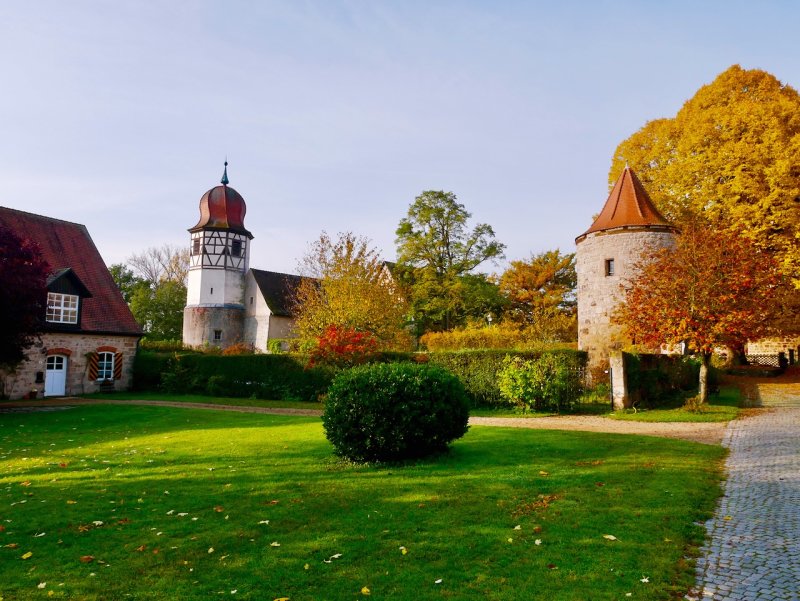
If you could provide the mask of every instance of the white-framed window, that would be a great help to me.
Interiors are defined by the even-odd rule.
[[[114,374],[114,361],[115,357],[113,352],[98,352],[98,363],[97,380],[113,380]]]
[[[46,321],[57,323],[66,323],[75,324],[78,320],[78,309],[79,297],[75,295],[62,294],[49,292],[47,300]]]

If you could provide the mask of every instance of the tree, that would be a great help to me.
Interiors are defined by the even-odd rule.
[[[181,247],[165,245],[160,247],[150,247],[141,253],[132,255],[128,260],[131,270],[122,265],[114,278],[124,295],[128,293],[128,300],[132,313],[149,338],[159,340],[179,340],[182,336],[183,311],[186,303],[186,284],[188,276],[189,258],[189,250]],[[112,277],[117,267],[115,264],[112,268]]]
[[[178,340],[182,339],[183,319],[183,313],[186,302],[186,288],[182,283],[173,281],[162,281],[156,285],[139,287],[133,292],[130,303],[131,311],[137,321],[142,327],[149,339],[156,340]]]
[[[369,239],[348,232],[339,234],[335,241],[327,233],[323,232],[313,244],[298,266],[301,275],[305,276],[297,291],[295,301],[297,316],[295,326],[302,340],[319,340],[332,325],[346,330],[372,334],[381,348],[408,348],[410,337],[404,327],[409,307],[388,269]]]
[[[701,359],[699,383],[701,403],[708,399],[708,369],[714,349],[720,347],[740,347],[749,339],[768,334],[772,328],[768,301],[781,280],[776,260],[768,252],[753,248],[748,240],[728,231],[714,231],[702,224],[688,224],[678,237],[675,249],[662,249],[645,256],[637,267],[638,276],[626,285],[626,297],[615,315],[615,320],[624,325],[637,343],[655,349],[666,343],[674,345],[683,343]]]
[[[139,276],[153,285],[163,281],[177,282],[186,285],[188,276],[190,253],[188,248],[166,244],[160,247],[150,247],[141,253],[135,254],[128,258],[128,263]]]
[[[47,297],[47,278],[50,267],[44,259],[37,244],[30,240],[21,238],[8,228],[0,226],[0,368],[11,369],[24,359],[24,351],[31,346],[44,323]]]
[[[467,222],[471,215],[462,204],[458,203],[454,193],[441,191],[424,191],[410,206],[407,216],[401,220],[396,235],[398,260],[403,276],[410,288],[414,311],[439,329],[450,329],[462,301],[460,297],[462,286],[461,278],[486,261],[503,257],[504,245],[496,240],[494,230],[487,224],[477,224],[470,232],[467,228]]]
[[[506,318],[518,324],[531,325],[558,314],[574,318],[576,311],[576,293],[577,279],[574,253],[563,254],[557,249],[531,256],[527,261],[520,260],[512,261],[500,278],[500,292],[510,301],[510,306],[506,313]]]
[[[118,263],[110,266],[109,270],[115,283],[120,290],[125,301],[130,305],[133,296],[136,291],[142,288],[149,288],[149,284],[147,280],[135,275],[133,271],[124,264]]]
[[[608,180],[613,183],[627,162],[634,169],[660,211],[677,225],[699,218],[713,227],[741,233],[760,250],[774,254],[783,273],[800,289],[800,113],[800,93],[764,71],[743,69],[736,64],[698,91],[673,118],[652,121],[619,145],[614,154]]]

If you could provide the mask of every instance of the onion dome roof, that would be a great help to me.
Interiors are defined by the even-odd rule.
[[[196,225],[189,229],[190,233],[205,229],[213,229],[228,230],[246,235],[252,239],[252,234],[244,227],[244,219],[246,211],[246,204],[242,196],[234,189],[228,186],[229,181],[227,175],[227,164],[226,160],[224,173],[220,184],[208,191],[201,197],[199,205],[200,211],[200,219]]]

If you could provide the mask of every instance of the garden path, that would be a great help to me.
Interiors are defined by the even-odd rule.
[[[761,408],[749,411],[747,417],[729,423],[722,444],[731,450],[726,465],[728,477],[720,504],[713,518],[706,523],[708,539],[697,565],[697,592],[686,599],[709,601],[800,601],[800,435],[800,379],[796,373],[780,380],[762,381],[755,385],[756,399]]]

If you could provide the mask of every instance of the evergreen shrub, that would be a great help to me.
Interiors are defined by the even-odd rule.
[[[653,408],[663,404],[673,397],[676,392],[692,390],[698,386],[700,365],[698,360],[693,357],[675,355],[623,353],[623,357],[628,393],[632,400],[646,407]],[[717,386],[719,372],[714,368],[709,371],[709,383],[712,388]]]
[[[505,357],[497,378],[502,397],[508,402],[526,409],[532,409],[536,411],[554,411],[559,412],[571,410],[578,401],[583,391],[583,380],[581,371],[563,356],[560,357],[551,353],[546,353],[533,360],[526,360],[520,357]]]
[[[333,381],[328,391],[323,418],[323,423],[327,438],[333,444],[336,454],[356,462],[386,461],[398,461],[428,456],[445,450],[450,442],[463,436],[468,428],[469,408],[464,389],[458,378],[439,367],[407,363],[365,365],[340,372]]]

